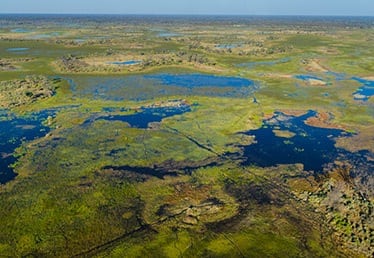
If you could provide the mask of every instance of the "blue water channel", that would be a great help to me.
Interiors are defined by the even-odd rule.
[[[305,81],[312,80],[316,80],[323,81],[323,79],[319,77],[311,75],[295,75],[297,76],[293,76],[297,79]]]

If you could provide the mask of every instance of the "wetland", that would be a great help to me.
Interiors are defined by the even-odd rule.
[[[0,15],[0,205],[0,256],[13,257],[372,257],[374,253],[373,203],[374,199],[374,101],[373,92],[374,20],[370,17],[183,16],[101,15]]]

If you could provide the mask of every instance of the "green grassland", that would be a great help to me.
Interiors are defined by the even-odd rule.
[[[80,29],[47,24],[28,33],[15,33],[5,29],[0,30],[0,61],[7,64],[0,71],[0,95],[22,100],[42,85],[52,92],[32,101],[27,99],[14,106],[3,103],[3,107],[20,116],[49,109],[59,111],[43,123],[52,129],[45,137],[25,142],[16,150],[17,161],[12,166],[18,175],[14,180],[0,186],[0,257],[370,257],[373,253],[373,195],[360,186],[359,179],[348,179],[342,175],[344,164],[337,164],[324,175],[314,175],[304,171],[300,165],[283,165],[267,168],[242,166],[242,146],[253,143],[253,138],[242,133],[261,127],[262,121],[277,111],[305,112],[309,110],[332,114],[329,123],[356,135],[336,140],[339,146],[353,151],[372,150],[374,139],[371,131],[374,123],[373,97],[366,102],[354,100],[353,93],[360,87],[359,83],[348,79],[340,81],[326,71],[344,74],[347,78],[374,76],[374,29],[328,25],[321,29],[305,24],[292,27],[282,24],[247,26],[235,26],[230,23],[168,24],[136,23],[122,24],[114,22],[98,25],[89,23]],[[109,94],[125,97],[121,101],[76,94],[68,79],[72,79],[80,89],[90,88],[90,84],[84,84],[87,78],[120,78],[125,76],[158,73],[192,73],[247,77],[255,81],[259,88],[254,94],[232,97],[215,95],[207,96],[202,90],[185,95],[171,89],[169,95],[153,96],[151,86],[130,90],[121,88]],[[191,106],[191,111],[164,119],[152,128],[140,129],[120,121],[95,120],[87,126],[84,121],[109,114],[103,109],[111,107],[110,115],[132,115],[138,108],[181,98]],[[314,85],[294,78],[299,74],[310,74],[322,78],[326,85]],[[115,67],[107,62],[125,59],[142,60],[140,65]],[[40,78],[24,89],[17,85],[28,78]],[[141,91],[148,91],[147,98],[137,101],[132,99]],[[161,37],[158,30],[181,34],[177,36]],[[232,48],[216,48],[220,44],[239,44]],[[8,48],[28,48],[28,51],[12,52]],[[265,62],[283,59],[288,60],[269,65]],[[349,208],[356,209],[360,215],[347,212]],[[332,189],[346,190],[346,196]],[[253,67],[239,64],[257,62]],[[10,90],[3,85],[12,85],[17,91]],[[31,38],[41,34],[50,36],[43,38]]]

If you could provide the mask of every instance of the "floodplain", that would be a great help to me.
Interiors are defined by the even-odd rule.
[[[374,133],[374,19],[369,17],[156,16],[76,15],[0,15],[0,224],[0,256],[9,257],[372,257],[374,253]]]

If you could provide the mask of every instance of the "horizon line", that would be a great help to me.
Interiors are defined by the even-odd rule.
[[[73,13],[66,12],[62,13],[46,12],[48,13],[29,12],[31,13],[23,12],[0,12],[0,15],[99,15],[106,15],[111,16],[109,15],[131,16],[184,16],[243,16],[279,16],[292,16],[297,17],[295,16],[314,17],[374,17],[374,15],[347,14],[233,14],[213,13],[209,14],[177,13],[154,13],[150,14],[144,13]]]

